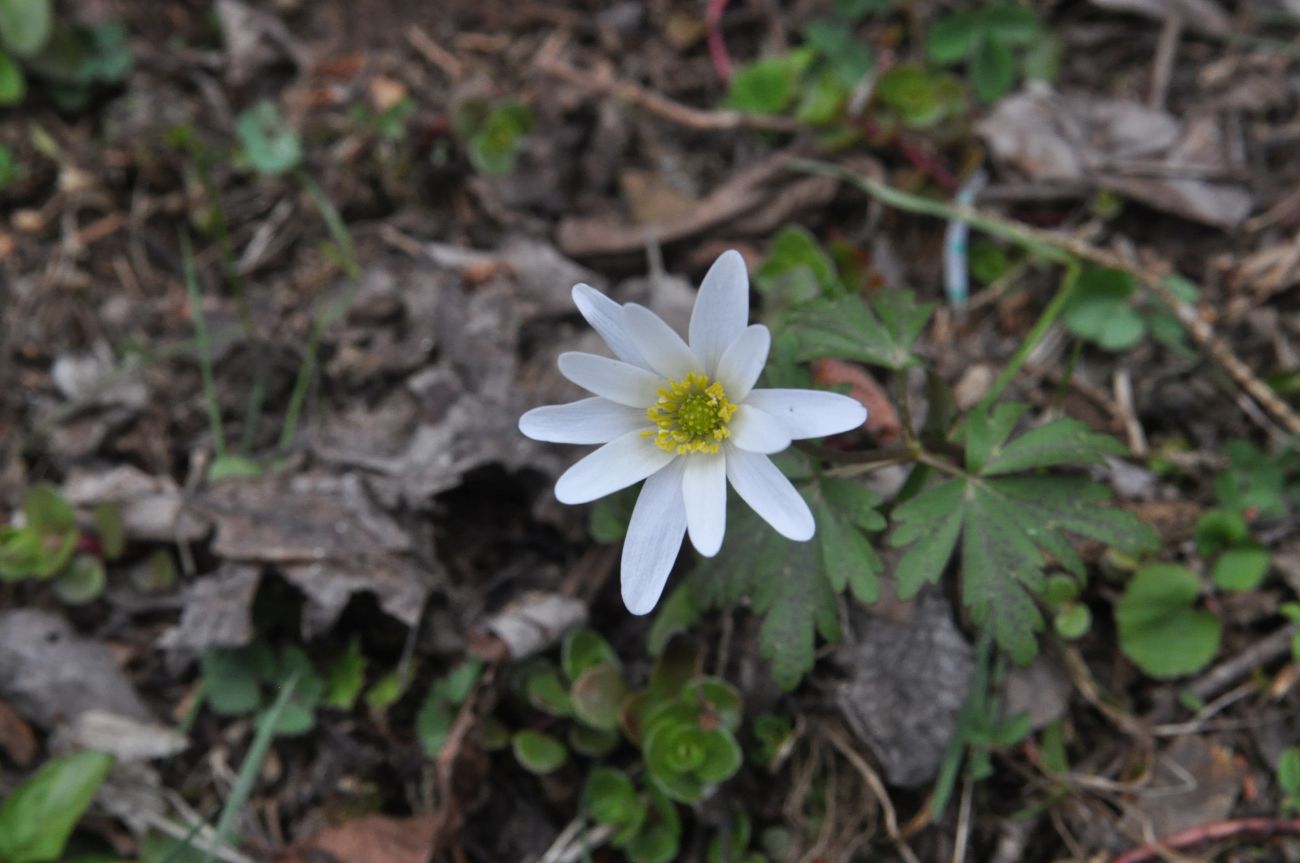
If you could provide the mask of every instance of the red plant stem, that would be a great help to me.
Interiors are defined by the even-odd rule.
[[[707,42],[711,60],[716,73],[724,84],[729,84],[732,76],[732,66],[721,30],[721,21],[729,0],[710,0],[706,11],[707,37]]]
[[[900,154],[916,168],[928,176],[949,194],[955,194],[959,186],[957,179],[934,155],[911,141],[899,132],[893,131],[886,136],[886,142],[898,150]],[[874,118],[865,115],[859,118],[859,123],[863,133],[872,138],[878,138],[885,134],[883,128]]]
[[[1300,819],[1278,819],[1263,817],[1253,817],[1205,824],[1174,833],[1158,841],[1157,845],[1147,845],[1132,850],[1114,859],[1113,863],[1144,863],[1158,858],[1162,851],[1186,849],[1209,841],[1228,839],[1247,834],[1258,837],[1281,834],[1300,835]]]

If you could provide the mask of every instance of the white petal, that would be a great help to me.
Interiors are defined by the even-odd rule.
[[[621,561],[621,586],[624,603],[632,615],[648,614],[656,605],[678,554],[686,526],[686,518],[682,497],[682,458],[647,479],[635,505],[629,524]]]
[[[780,420],[748,404],[741,404],[729,424],[730,440],[735,446],[748,452],[766,454],[779,452],[790,446],[791,436],[785,424]]]
[[[766,363],[771,341],[770,333],[766,327],[760,324],[748,326],[727,348],[722,355],[716,368],[715,377],[722,383],[728,398],[734,402],[739,402],[745,399],[753,388]]]
[[[586,503],[620,490],[644,479],[662,468],[674,458],[675,454],[664,451],[653,443],[653,438],[642,435],[641,431],[633,431],[614,439],[577,462],[561,475],[556,484],[555,495],[560,502],[568,504]]]
[[[722,453],[714,454],[693,454],[682,458],[685,464],[682,485],[686,521],[691,541],[698,552],[707,557],[713,557],[720,549],[725,532],[726,516],[726,480],[725,457]]]
[[[649,309],[636,304],[628,304],[622,307],[625,330],[650,368],[664,377],[675,381],[683,379],[688,373],[698,373],[703,370],[690,348],[672,328]]]
[[[602,338],[616,356],[626,362],[645,368],[649,368],[624,328],[621,305],[589,286],[581,283],[575,285],[572,290],[572,297],[581,314]]]
[[[736,250],[728,250],[718,258],[707,273],[700,287],[689,325],[689,345],[708,374],[713,374],[725,349],[741,334],[748,322],[749,291],[747,269],[743,258]]]
[[[663,381],[654,373],[630,364],[596,355],[579,352],[565,352],[558,357],[558,366],[561,374],[569,380],[595,394],[622,405],[633,407],[647,408],[657,401],[658,390]]]
[[[821,437],[858,428],[866,422],[867,410],[856,400],[839,394],[825,391],[796,389],[758,389],[749,394],[746,403],[782,420],[787,426],[793,439],[800,439]]]
[[[605,443],[630,431],[651,426],[644,410],[618,404],[599,397],[594,397],[566,404],[543,406],[528,411],[519,420],[520,431],[528,437],[539,441],[575,444],[590,444]]]
[[[766,456],[744,451],[729,445],[726,449],[726,472],[729,480],[741,498],[761,517],[782,535],[794,541],[806,541],[814,535],[815,523],[808,505],[790,482]]]

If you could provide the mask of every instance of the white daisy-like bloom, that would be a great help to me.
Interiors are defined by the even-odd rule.
[[[594,396],[576,402],[533,409],[522,416],[518,426],[525,435],[537,441],[603,445],[570,467],[556,482],[555,495],[564,504],[587,503],[645,480],[630,519],[621,562],[622,597],[630,613],[648,614],[657,603],[686,533],[702,556],[717,554],[725,533],[728,480],[741,499],[782,535],[798,542],[811,539],[816,525],[804,499],[768,457],[799,439],[823,437],[862,426],[868,414],[858,401],[832,392],[797,389],[754,389],[767,360],[771,338],[765,325],[748,325],[748,276],[742,256],[734,250],[723,253],[708,271],[700,288],[685,341],[655,313],[637,303],[619,304],[584,283],[572,288],[574,303],[618,359],[578,351],[559,355],[559,372]]]

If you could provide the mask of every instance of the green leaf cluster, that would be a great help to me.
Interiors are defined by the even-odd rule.
[[[113,763],[112,756],[94,752],[80,752],[50,760],[0,804],[0,859],[9,863],[49,863],[60,859],[74,828],[107,775]]]
[[[682,830],[681,819],[674,804],[654,786],[639,788],[624,771],[608,767],[597,767],[589,774],[584,787],[582,802],[584,812],[596,823],[613,828],[612,845],[622,850],[632,863],[667,863],[676,859],[680,846]]]
[[[0,581],[49,580],[61,600],[69,604],[83,604],[94,600],[103,592],[106,582],[104,560],[120,556],[126,544],[119,511],[114,507],[103,504],[94,510],[94,519],[99,537],[100,554],[78,553],[77,549],[82,537],[73,509],[52,485],[39,484],[30,488],[24,496],[21,524],[0,526]]]
[[[884,529],[885,522],[876,510],[881,499],[864,486],[848,480],[804,474],[798,487],[812,510],[817,525],[814,540],[805,543],[791,542],[773,531],[756,514],[738,501],[732,500],[726,543],[719,555],[699,562],[686,585],[675,591],[666,605],[682,602],[677,591],[688,591],[692,604],[700,608],[730,606],[749,596],[754,611],[764,616],[760,632],[760,653],[772,662],[772,674],[779,687],[791,690],[814,664],[816,637],[835,642],[841,634],[836,597],[847,588],[861,601],[870,602],[879,597],[878,578],[883,567],[866,534]]]
[[[134,64],[125,29],[120,22],[110,20],[90,26],[72,24],[56,19],[52,0],[0,0],[0,107],[19,104],[28,91],[28,76],[33,75],[46,81],[50,95],[62,109],[75,110],[84,106],[94,86],[121,82],[130,74]]]
[[[877,98],[882,109],[882,115],[912,129],[927,130],[966,116],[969,110],[969,99],[959,79],[945,71],[910,62],[903,62],[894,65],[882,74],[877,85]]]
[[[416,721],[416,731],[421,744],[428,755],[436,758],[446,742],[454,724],[457,710],[466,700],[482,672],[482,663],[477,659],[471,658],[463,661],[449,672],[432,683],[417,714]]]
[[[831,17],[815,19],[805,27],[803,44],[784,54],[760,59],[734,71],[725,104],[738,110],[754,114],[775,115],[792,111],[797,120],[820,126],[830,125],[841,119],[851,91],[871,72],[874,62],[870,48],[856,36],[856,24],[869,12],[850,4],[837,4]]]
[[[293,170],[301,164],[303,154],[301,142],[297,132],[289,124],[275,103],[269,100],[261,100],[238,115],[235,122],[235,133],[241,148],[242,158],[256,172],[265,176],[278,176]]]
[[[1034,597],[1045,589],[1045,569],[1049,561],[1082,580],[1085,565],[1068,541],[1067,533],[1085,537],[1134,554],[1157,547],[1157,534],[1132,514],[1105,506],[1110,490],[1084,476],[1040,475],[1044,468],[1095,463],[1123,449],[1114,439],[1090,432],[1084,424],[1070,419],[1056,420],[1013,437],[1012,430],[1027,410],[1024,405],[1002,404],[990,410],[976,409],[967,417],[964,440],[965,471],[928,487],[894,510],[890,544],[906,549],[893,575],[901,598],[910,598],[926,583],[935,583],[959,548],[963,600],[976,623],[990,631],[999,645],[1018,661],[1027,662],[1037,651],[1036,633],[1042,628],[1042,617]]]
[[[1163,344],[1179,352],[1187,351],[1183,329],[1171,312],[1162,307],[1143,302],[1135,296],[1136,282],[1130,274],[1119,270],[1086,266],[1079,274],[1062,314],[1063,324],[1075,335],[1092,343],[1105,350],[1118,352],[1130,349],[1150,335]]]
[[[930,30],[926,44],[927,55],[931,61],[942,64],[967,63],[975,94],[985,103],[995,101],[1011,89],[1017,77],[1015,50],[1024,51],[1041,39],[1041,27],[1032,8],[1000,1],[974,10],[966,9],[954,12],[940,19]]]
[[[302,648],[296,645],[286,645],[277,653],[264,643],[257,642],[246,647],[229,649],[219,648],[205,651],[201,664],[203,702],[217,715],[229,717],[259,714],[259,719],[268,714],[276,693],[290,680],[296,678],[295,689],[276,717],[274,733],[283,736],[299,736],[315,728],[316,711],[324,704],[328,688],[327,681],[317,673],[311,660]]]
[[[494,105],[486,99],[474,98],[461,101],[453,109],[452,130],[464,145],[471,164],[477,172],[490,176],[510,174],[514,169],[517,158],[534,123],[533,114],[527,106],[517,102],[506,102]]]
[[[1193,673],[1205,667],[1218,651],[1223,624],[1211,612],[1194,607],[1201,592],[1200,581],[1194,573],[1183,567],[1166,563],[1152,563],[1136,571],[1114,611],[1122,652],[1148,675],[1165,680]]]
[[[1248,592],[1261,584],[1271,567],[1268,550],[1252,538],[1246,519],[1241,513],[1229,508],[1216,508],[1204,512],[1195,525],[1194,536],[1198,554],[1211,561],[1211,578],[1220,589],[1232,592]]]

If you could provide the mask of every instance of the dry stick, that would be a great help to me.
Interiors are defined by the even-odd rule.
[[[1263,817],[1255,817],[1205,824],[1174,833],[1160,840],[1156,844],[1140,847],[1115,858],[1114,863],[1143,863],[1163,857],[1170,851],[1189,848],[1208,842],[1247,836],[1258,838],[1276,835],[1300,835],[1300,819],[1275,819]]]
[[[1186,691],[1200,701],[1208,701],[1259,666],[1268,664],[1291,651],[1294,638],[1300,631],[1300,625],[1293,624],[1284,627],[1257,641],[1237,655],[1215,667],[1195,681]]]
[[[583,71],[561,60],[542,60],[537,65],[538,70],[545,74],[594,92],[619,99],[645,109],[673,122],[699,130],[718,131],[741,129],[794,133],[805,127],[795,119],[784,117],[754,115],[732,110],[701,110],[667,98],[634,83],[614,79],[606,72]]]
[[[894,843],[900,855],[910,863],[919,863],[914,853],[907,844],[900,830],[895,809],[880,776],[875,772],[838,727],[828,725],[823,728],[827,739],[858,772],[865,783],[876,796],[883,813],[887,835]]]
[[[1161,275],[1130,263],[1118,255],[1074,238],[1035,228],[970,207],[948,204],[915,196],[832,163],[790,158],[787,163],[792,169],[837,177],[856,186],[887,205],[909,212],[946,219],[959,219],[994,236],[1009,240],[1058,262],[1065,263],[1071,258],[1128,273],[1158,297],[1175,315],[1201,349],[1216,363],[1289,434],[1300,435],[1300,416],[1247,366],[1201,317],[1193,306],[1179,298],[1169,284],[1178,277]]]

